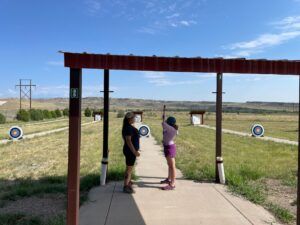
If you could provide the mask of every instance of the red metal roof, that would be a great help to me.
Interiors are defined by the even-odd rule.
[[[259,60],[239,58],[235,59],[213,58],[203,58],[199,57],[195,58],[173,57],[147,56],[120,55],[100,54],[73,53],[64,52],[65,67],[76,68],[110,69],[117,70],[127,70],[150,71],[181,72],[195,72],[218,73],[229,73],[252,74],[270,74],[293,75],[300,75],[300,60],[273,60],[257,59]]]

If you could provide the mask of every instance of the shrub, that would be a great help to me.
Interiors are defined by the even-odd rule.
[[[55,111],[51,111],[51,114],[52,118],[57,118],[57,115]]]
[[[44,118],[43,111],[41,110],[32,109],[29,111],[30,115],[30,119],[34,121],[36,121],[43,120]]]
[[[117,118],[123,118],[125,114],[124,110],[119,110],[117,114]]]
[[[91,117],[92,115],[92,111],[87,107],[84,112],[84,115],[87,117]]]
[[[50,111],[48,110],[43,110],[43,115],[45,119],[51,119],[52,117],[52,115]]]
[[[6,121],[6,117],[2,114],[0,112],[0,124],[4,124]]]
[[[57,118],[62,117],[62,114],[60,110],[58,109],[56,109],[55,112]]]
[[[67,108],[66,107],[63,111],[63,116],[69,116],[69,109]]]
[[[23,109],[22,109],[18,111],[17,116],[17,120],[27,122],[30,120],[30,113],[27,111]]]

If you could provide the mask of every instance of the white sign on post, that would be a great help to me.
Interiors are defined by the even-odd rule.
[[[71,99],[75,99],[79,98],[79,89],[77,88],[71,88],[70,93],[70,97]]]
[[[192,124],[195,125],[200,125],[201,123],[201,116],[199,115],[193,115],[192,118]]]

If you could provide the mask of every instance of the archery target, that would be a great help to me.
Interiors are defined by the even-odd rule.
[[[21,128],[16,126],[12,126],[14,127],[11,127],[9,131],[9,135],[11,139],[16,140],[21,139],[23,135],[23,132]]]
[[[151,135],[150,134],[150,128],[148,126],[144,125],[142,125],[139,129],[139,134],[143,137]]]
[[[262,137],[264,134],[264,127],[262,125],[258,124],[254,124],[251,129],[252,135],[256,137]]]

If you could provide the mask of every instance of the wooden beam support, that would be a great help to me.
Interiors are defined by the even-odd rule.
[[[216,159],[215,169],[216,173],[215,177],[216,179],[216,183],[218,183],[220,182],[218,170],[217,161],[217,157],[221,157],[222,155],[222,96],[223,92],[222,91],[223,79],[223,75],[222,73],[218,73],[217,76],[217,84],[216,103],[216,156],[215,161]]]
[[[103,126],[103,154],[101,170],[101,174],[100,183],[101,185],[105,185],[106,181],[106,177],[108,164],[108,154],[109,150],[108,149],[109,129],[109,83],[109,70],[105,69],[104,72],[104,107]]]
[[[74,69],[70,68],[70,86],[69,117],[69,140],[68,163],[68,178],[67,183],[68,191],[67,196],[68,200],[67,209],[67,225],[79,225],[79,203],[80,171],[80,155],[81,133],[81,104],[82,82],[82,69]]]

